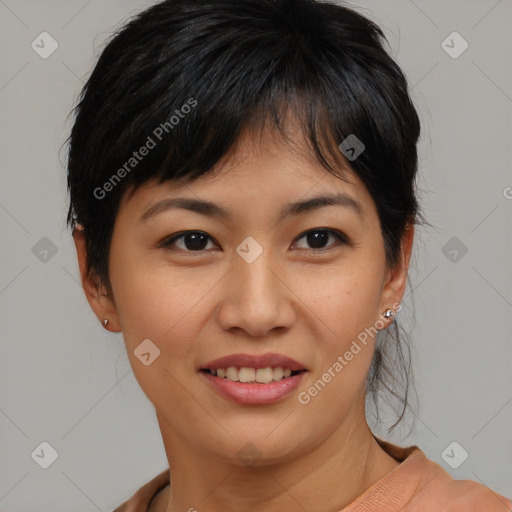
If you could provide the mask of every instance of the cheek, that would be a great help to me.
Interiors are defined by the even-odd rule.
[[[120,261],[111,275],[112,285],[116,299],[117,313],[121,323],[128,357],[135,376],[141,388],[152,403],[156,406],[161,407],[170,401],[176,405],[176,410],[186,410],[187,397],[179,383],[185,381],[185,376],[190,374],[194,344],[200,324],[196,314],[200,308],[201,288],[183,277],[160,268],[138,266],[131,261]],[[142,354],[149,352],[150,365],[143,364]]]
[[[299,281],[298,296],[304,298],[309,317],[317,326],[321,325],[321,331],[317,338],[317,348],[318,364],[315,373],[308,379],[305,399],[312,411],[318,408],[318,414],[326,407],[336,406],[332,413],[341,418],[364,391],[364,387],[373,355],[377,332],[374,324],[378,318],[378,309],[380,301],[380,285],[381,279],[378,262],[361,259],[357,261],[353,260],[327,273],[315,272],[314,277],[305,275]]]
[[[112,258],[111,280],[116,300],[117,313],[121,323],[127,348],[131,352],[145,339],[151,339],[161,350],[160,363],[165,363],[170,369],[178,364],[191,364],[192,358],[188,356],[195,346],[194,342],[207,319],[209,306],[208,291],[214,288],[219,279],[217,272],[214,276],[211,270],[196,267],[171,269],[169,264],[144,261],[132,254],[129,258]]]
[[[191,309],[195,295],[186,283],[181,283],[179,279],[175,278],[170,279],[169,273],[157,272],[153,269],[146,270],[139,268],[130,269],[123,272],[120,268],[112,278],[112,284],[116,298],[117,311],[125,333],[131,341],[141,337],[159,339],[167,335],[171,336],[172,332],[183,327],[180,323],[180,319],[185,318],[187,313]]]
[[[381,297],[380,283],[382,278],[379,272],[378,264],[365,261],[348,261],[334,268],[305,273],[301,276],[297,276],[291,282],[297,283],[293,286],[294,291],[301,299],[310,311],[310,316],[323,324],[327,335],[325,339],[335,345],[337,349],[342,349],[344,345],[366,329],[374,325],[378,317],[378,309]]]
[[[304,385],[303,392],[297,397],[301,407],[305,407],[310,417],[320,417],[327,412],[340,423],[356,403],[361,403],[360,399],[364,395],[366,381],[373,355],[377,332],[375,328],[376,314],[380,297],[380,290],[378,278],[372,278],[366,271],[356,272],[357,266],[354,271],[345,275],[338,273],[336,278],[316,279],[317,287],[307,295],[310,302],[304,301],[315,315],[309,315],[317,325],[323,324],[322,332],[317,339],[318,364]],[[303,281],[301,287],[304,298],[308,287],[308,282]]]

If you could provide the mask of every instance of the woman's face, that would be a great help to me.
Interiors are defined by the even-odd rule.
[[[283,461],[318,446],[331,437],[364,426],[364,387],[376,340],[371,334],[390,323],[380,315],[387,307],[395,310],[403,295],[410,245],[405,248],[406,265],[393,272],[386,272],[384,247],[375,204],[362,182],[351,172],[349,184],[329,174],[306,152],[303,138],[299,149],[286,144],[269,131],[259,147],[247,133],[239,141],[237,153],[219,163],[214,175],[206,175],[186,185],[150,183],[139,188],[131,198],[123,200],[116,219],[111,245],[109,268],[115,304],[102,298],[89,300],[99,319],[110,318],[111,329],[122,331],[135,377],[155,408],[165,439],[219,460],[247,464],[246,456],[270,462]],[[159,202],[177,198],[212,203],[218,215],[205,206],[193,210]],[[345,204],[310,203],[310,207],[288,207],[317,197],[337,195]],[[220,377],[205,369],[221,367]],[[215,363],[216,359],[234,356],[234,360]],[[83,262],[83,244],[76,243]],[[227,367],[245,367],[240,373]],[[279,380],[289,369],[295,373]]]

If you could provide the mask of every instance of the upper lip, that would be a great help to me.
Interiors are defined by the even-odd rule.
[[[240,353],[224,356],[211,361],[201,368],[214,370],[219,368],[238,367],[238,368],[245,367],[252,368],[281,367],[295,371],[304,370],[305,366],[295,360],[281,354],[273,353],[268,353],[260,355],[252,355]]]

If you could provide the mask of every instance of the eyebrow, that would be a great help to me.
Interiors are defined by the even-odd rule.
[[[150,206],[139,218],[139,222],[143,223],[163,212],[176,208],[188,210],[199,214],[224,220],[228,220],[232,218],[232,214],[227,210],[219,205],[212,202],[190,198],[166,198]],[[287,204],[281,210],[279,221],[289,216],[297,216],[327,206],[340,206],[350,209],[356,213],[359,217],[364,218],[365,211],[361,203],[351,196],[345,193],[339,193],[335,194],[317,196]]]

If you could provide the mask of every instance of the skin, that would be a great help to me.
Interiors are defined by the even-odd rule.
[[[398,465],[375,441],[364,417],[364,387],[374,350],[375,337],[306,406],[298,402],[297,394],[308,389],[350,346],[360,333],[376,324],[383,329],[392,321],[382,317],[382,312],[402,301],[415,229],[410,226],[403,241],[401,260],[394,270],[386,268],[383,240],[375,204],[362,182],[348,169],[349,184],[331,175],[309,153],[296,124],[288,125],[295,144],[287,144],[272,130],[265,131],[261,146],[245,131],[231,153],[211,173],[188,184],[150,182],[122,201],[115,223],[110,252],[109,272],[114,298],[106,298],[104,289],[85,277],[86,252],[83,232],[73,232],[85,295],[100,322],[109,318],[108,330],[122,332],[135,377],[154,406],[169,463],[172,483],[152,502],[151,511],[185,511],[191,509],[214,511],[249,510],[256,512],[340,510]],[[278,403],[260,406],[235,404],[218,395],[198,373],[199,367],[218,357],[239,352],[254,354],[273,352],[284,354],[304,364],[308,372],[295,393]],[[212,201],[232,211],[232,220],[221,220],[181,209],[169,210],[143,223],[137,221],[150,204],[167,197],[189,197]],[[334,191],[347,192],[364,206],[364,218],[347,208],[332,205],[277,222],[283,204]],[[158,247],[158,242],[178,232],[202,231],[210,237],[202,250],[193,252],[182,238],[174,243],[174,249]],[[350,244],[340,243],[333,234],[318,250],[302,236],[306,231],[319,228],[337,230],[349,237]],[[236,247],[249,235],[263,248],[263,253],[250,265],[236,253]],[[148,337],[162,351],[150,366],[142,365],[133,352]],[[260,457],[254,466],[245,465],[236,453],[249,442],[257,447]]]

